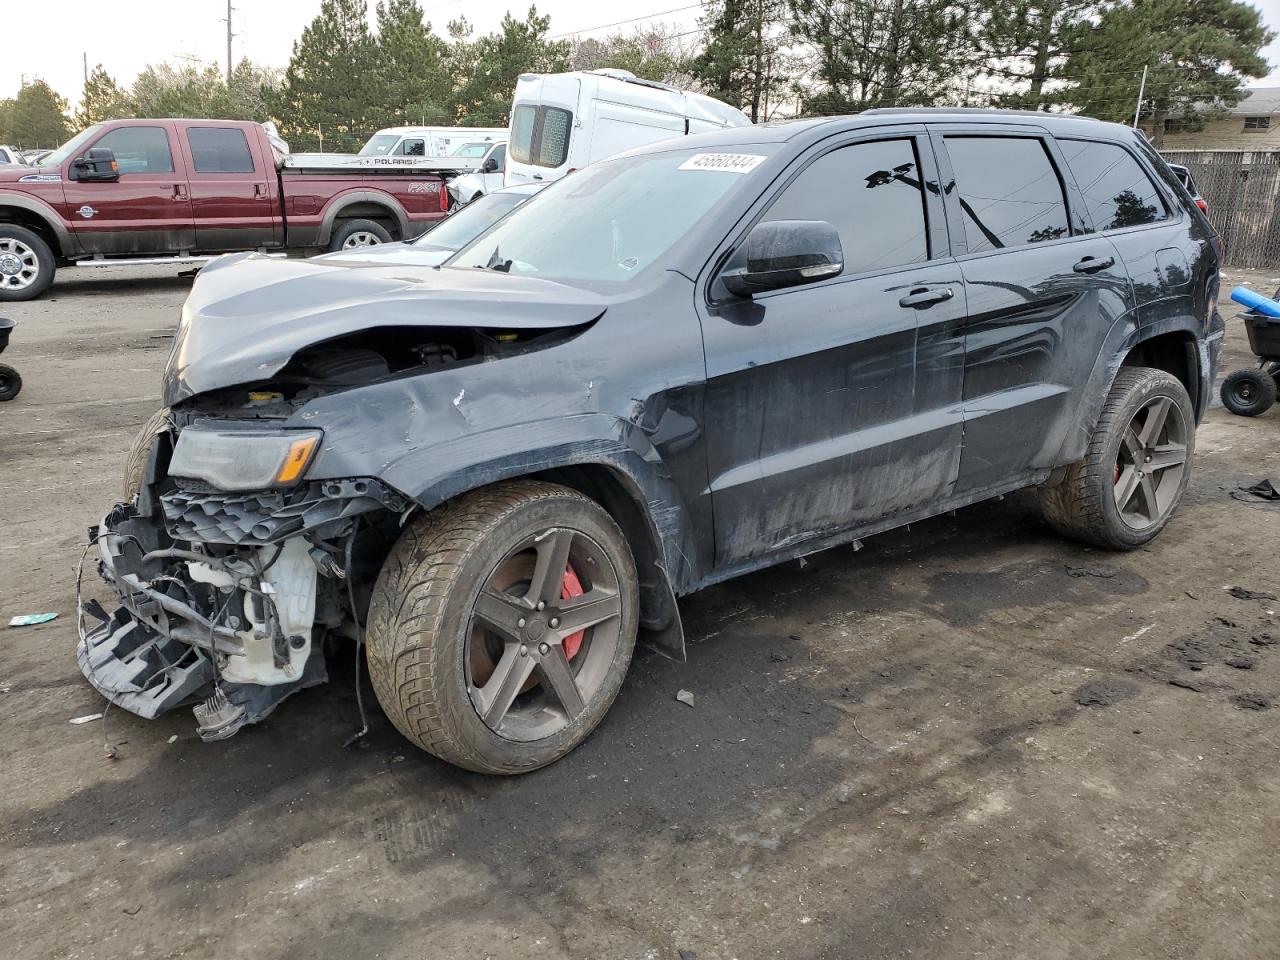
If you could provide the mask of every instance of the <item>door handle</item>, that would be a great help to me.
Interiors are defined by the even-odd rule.
[[[1073,271],[1082,274],[1088,274],[1098,272],[1114,266],[1115,262],[1114,257],[1109,256],[1104,258],[1086,257],[1082,259],[1073,266]]]
[[[953,297],[953,291],[950,287],[936,288],[919,287],[913,290],[899,300],[899,306],[906,308],[924,309],[941,302],[947,301]]]
[[[263,198],[267,197],[267,185],[263,183],[254,183],[254,198]]]
[[[187,199],[188,193],[186,184],[174,184],[174,199]]]
[[[541,181],[544,177],[540,174],[532,174],[532,179]]]

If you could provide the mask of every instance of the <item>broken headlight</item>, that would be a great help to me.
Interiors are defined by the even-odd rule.
[[[225,491],[244,491],[293,486],[300,480],[318,448],[322,434],[320,430],[260,431],[212,428],[194,424],[180,432],[169,467],[170,476],[201,480]]]

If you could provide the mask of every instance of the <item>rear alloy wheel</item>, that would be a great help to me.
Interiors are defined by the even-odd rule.
[[[557,760],[587,737],[604,716],[620,688],[634,648],[638,601],[634,560],[619,528],[598,504],[573,490],[547,483],[523,481],[475,492],[410,524],[388,558],[374,588],[368,619],[368,657],[373,685],[388,716],[409,739],[444,760],[480,772],[511,774],[535,769]]]
[[[1260,369],[1244,369],[1233,372],[1224,379],[1220,393],[1224,406],[1233,414],[1250,417],[1259,415],[1267,411],[1277,400],[1277,384],[1270,372]]]
[[[1127,366],[1119,371],[1083,459],[1071,465],[1059,486],[1040,490],[1041,507],[1047,520],[1063,535],[1113,549],[1132,549],[1151,541],[1169,521],[1189,480],[1195,437],[1195,419],[1190,400],[1181,382],[1165,371]]]
[[[391,241],[391,235],[384,227],[372,220],[360,219],[349,221],[335,229],[328,248],[330,252],[355,249],[383,244]]]
[[[29,229],[8,223],[0,223],[0,301],[23,301],[33,299],[43,293],[53,281],[55,270],[55,262],[49,247],[39,235]]]

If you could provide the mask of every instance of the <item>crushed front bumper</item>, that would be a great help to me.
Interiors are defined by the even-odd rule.
[[[100,573],[116,594],[120,604],[110,615],[95,601],[81,602],[77,663],[88,682],[112,703],[147,719],[192,703],[201,737],[220,740],[265,717],[289,694],[328,680],[321,642],[326,631],[340,626],[345,616],[346,572],[340,563],[342,538],[354,536],[354,516],[376,510],[404,508],[403,498],[373,481],[330,481],[308,494],[286,497],[268,493],[258,497],[172,490],[152,502],[148,516],[134,503],[119,503],[90,534]]]

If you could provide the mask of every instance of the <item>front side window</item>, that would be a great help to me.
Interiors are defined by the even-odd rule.
[[[1064,195],[1058,175],[1042,142],[1035,138],[976,136],[946,136],[945,143],[954,173],[954,189],[961,207],[969,253],[1037,243],[1068,236],[1069,232]]]
[[[599,162],[563,179],[520,206],[480,238],[459,251],[447,264],[452,267],[483,268],[580,285],[591,289],[618,290],[632,284],[651,268],[659,270],[674,246],[691,235],[700,222],[714,224],[713,210],[744,190],[761,190],[760,179],[731,169],[717,168],[713,160],[721,154],[682,149]],[[772,149],[771,145],[736,146],[725,158],[740,160],[747,154],[759,164]]]
[[[174,169],[167,132],[164,128],[148,126],[120,127],[110,131],[91,146],[111,149],[117,162],[120,174],[172,173]]]
[[[827,153],[807,166],[770,207],[763,220],[823,220],[831,223],[839,232],[844,258],[844,275],[853,274],[922,262],[928,259],[925,198],[913,140],[896,139],[849,145]]]
[[[394,154],[400,156],[425,156],[425,143],[423,139],[406,139],[402,141],[395,150]]]
[[[567,158],[572,122],[572,112],[561,108],[546,106],[518,105],[513,112],[509,148],[512,156],[517,162],[551,168],[560,167]]]
[[[1095,229],[1102,230],[1117,229],[1151,223],[1165,219],[1167,215],[1164,203],[1150,178],[1131,154],[1123,148],[1114,144],[1077,140],[1059,140],[1060,147],[1084,200]]]
[[[493,151],[489,159],[494,161],[495,170],[502,171],[505,165],[506,149],[506,144],[499,144]]]
[[[387,156],[399,139],[397,135],[391,134],[376,134],[365,144],[359,152],[358,156]]]
[[[193,128],[187,130],[188,144],[191,150],[194,168],[198,173],[254,173],[254,164],[246,138],[242,130],[234,128]]]

